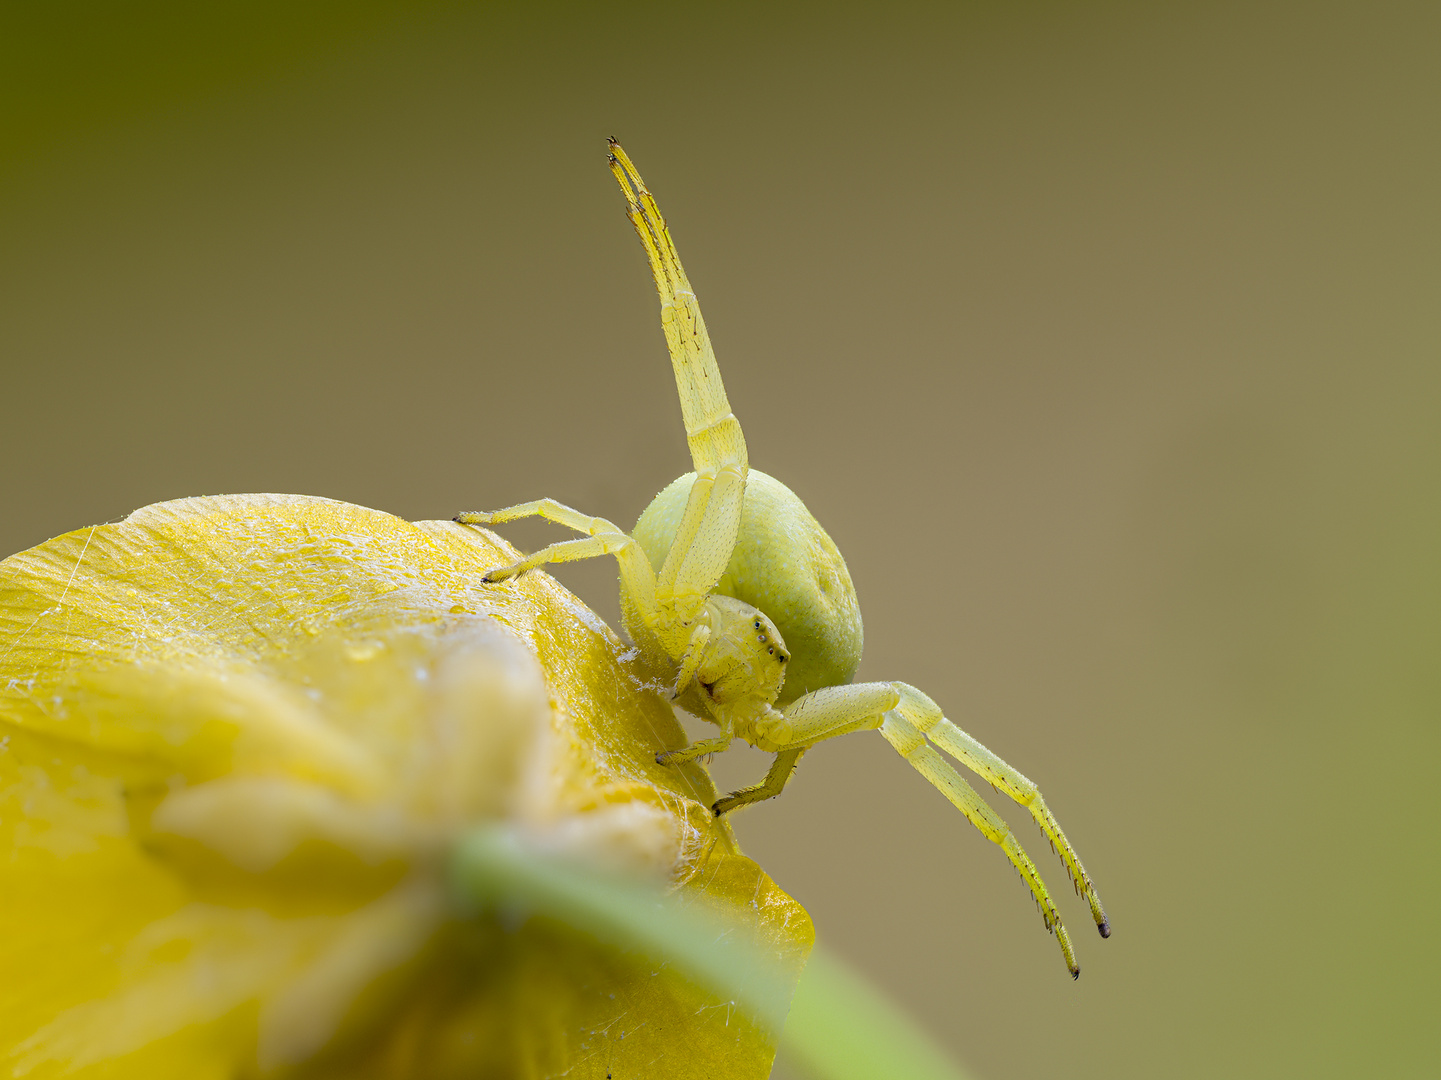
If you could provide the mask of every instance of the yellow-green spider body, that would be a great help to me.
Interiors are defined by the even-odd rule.
[[[624,151],[612,141],[610,161],[655,278],[694,469],[661,491],[630,532],[546,498],[493,512],[461,514],[455,519],[466,524],[497,524],[537,515],[583,533],[486,574],[487,582],[500,582],[544,564],[613,554],[619,565],[623,620],[647,667],[662,674],[680,705],[718,725],[718,737],[656,755],[660,761],[679,763],[724,750],[737,737],[777,756],[763,781],[716,801],[716,815],[780,794],[802,753],[819,741],[860,730],[876,730],[983,832],[1000,846],[1032,892],[1048,929],[1055,932],[1072,975],[1080,974],[1068,934],[1035,866],[1007,826],[938,750],[949,755],[1029,810],[1089,905],[1101,936],[1109,936],[1109,923],[1084,868],[1034,784],[945,718],[933,700],[901,681],[851,684],[862,653],[862,621],[852,582],[839,550],[797,496],[776,479],[749,467],[744,436],[728,402],[700,310],[659,209]]]
[[[712,593],[736,598],[764,612],[772,620],[790,654],[777,703],[783,705],[822,687],[850,684],[860,663],[863,635],[859,605],[845,562],[833,541],[794,493],[779,481],[755,469],[749,469],[737,540],[730,560]],[[672,545],[696,474],[687,472],[657,495],[631,531],[658,573]],[[628,613],[626,622],[634,637],[635,616]]]

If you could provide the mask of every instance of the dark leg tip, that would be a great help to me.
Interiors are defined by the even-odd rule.
[[[712,811],[715,818],[718,818],[736,808],[739,804],[735,797],[736,792],[722,798],[712,805]]]
[[[1109,938],[1111,935],[1111,929],[1108,921],[1104,921],[1097,925],[1099,933],[1102,938]]]
[[[1076,967],[1072,972],[1073,981],[1078,981],[1080,973],[1080,969]]]

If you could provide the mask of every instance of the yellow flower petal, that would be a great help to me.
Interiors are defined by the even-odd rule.
[[[703,769],[657,766],[654,753],[686,742],[664,697],[640,682],[615,634],[546,574],[482,586],[482,573],[516,557],[502,540],[446,522],[411,523],[353,505],[296,496],[253,495],[184,500],[147,507],[120,523],[79,530],[0,563],[0,945],[0,1062],[18,1076],[216,1077],[275,1071],[314,1077],[574,1076],[765,1077],[774,1046],[742,1013],[655,964],[593,942],[556,923],[464,916],[446,887],[445,856],[465,830],[492,821],[520,830],[535,845],[668,882],[771,945],[796,973],[812,940],[809,919],[736,846],[708,809],[716,794]]]

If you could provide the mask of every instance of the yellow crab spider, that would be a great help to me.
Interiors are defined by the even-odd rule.
[[[618,560],[623,622],[645,664],[671,687],[682,707],[717,724],[718,736],[656,755],[660,763],[681,763],[724,750],[736,737],[776,756],[763,781],[719,799],[712,808],[716,816],[780,794],[803,753],[817,742],[856,731],[876,730],[1003,852],[1027,884],[1074,977],[1080,974],[1068,934],[1037,869],[1005,823],[936,749],[942,750],[1029,811],[1088,903],[1102,938],[1110,935],[1108,922],[1089,876],[1033,783],[943,716],[939,707],[919,690],[902,682],[851,683],[861,655],[862,623],[854,589],[842,555],[798,497],[776,479],[749,467],[744,436],[727,398],[701,313],[657,204],[621,146],[611,139],[609,165],[626,196],[627,212],[646,252],[659,294],[662,325],[674,368],[694,471],[678,478],[655,498],[630,532],[546,498],[487,513],[463,513],[454,519],[463,524],[496,525],[535,515],[585,534],[582,538],[555,543],[511,565],[489,571],[483,580],[497,583],[545,564],[612,555]]]

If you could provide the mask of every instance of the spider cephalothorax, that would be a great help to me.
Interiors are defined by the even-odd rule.
[[[749,467],[743,432],[729,405],[701,313],[659,209],[625,152],[612,140],[610,165],[627,198],[627,211],[647,254],[661,300],[662,322],[676,378],[694,470],[667,486],[643,513],[632,533],[546,498],[489,513],[464,513],[455,520],[467,524],[498,524],[530,516],[543,517],[586,535],[551,545],[512,565],[491,570],[484,580],[496,583],[547,563],[613,555],[619,563],[623,621],[647,665],[673,678],[674,695],[683,706],[718,725],[718,736],[657,755],[661,762],[678,763],[723,750],[737,737],[777,756],[763,781],[719,799],[712,809],[718,815],[779,794],[805,750],[823,739],[874,728],[1003,851],[1029,887],[1074,976],[1080,974],[1068,934],[1037,870],[1008,827],[938,751],[945,752],[1028,810],[1060,857],[1077,891],[1085,896],[1102,937],[1109,936],[1109,923],[1081,862],[1033,783],[944,717],[939,707],[919,690],[902,682],[851,683],[860,659],[863,628],[854,589],[842,556],[798,497],[777,480]]]

